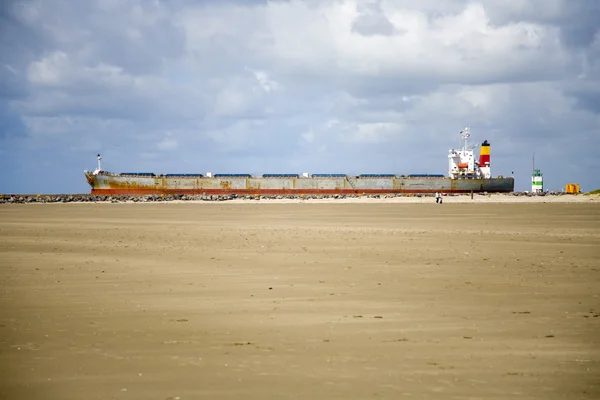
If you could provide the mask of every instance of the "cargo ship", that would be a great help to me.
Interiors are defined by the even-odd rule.
[[[92,194],[114,194],[137,195],[160,194],[225,194],[248,195],[279,195],[283,196],[309,194],[331,195],[336,194],[382,194],[405,193],[457,193],[484,192],[493,193],[514,191],[514,177],[491,177],[490,150],[490,143],[486,140],[479,145],[468,147],[467,141],[470,136],[469,128],[460,132],[462,148],[448,150],[448,174],[411,174],[407,175],[389,174],[362,174],[353,176],[345,174],[327,173],[316,173],[288,174],[276,173],[254,176],[250,174],[202,173],[179,173],[157,174],[150,172],[128,172],[116,173],[102,170],[101,157],[98,153],[97,167],[93,172],[86,170],[84,172]],[[480,146],[479,159],[475,159],[473,148]]]

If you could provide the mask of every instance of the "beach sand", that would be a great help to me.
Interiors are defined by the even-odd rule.
[[[477,195],[471,203],[464,197],[448,197],[442,206],[430,199],[368,199],[283,201],[183,202],[140,204],[36,204],[0,206],[0,397],[8,399],[96,399],[307,398],[316,399],[383,398],[600,399],[600,208],[598,201],[582,196],[569,197],[574,201],[515,197],[517,203],[495,202]]]

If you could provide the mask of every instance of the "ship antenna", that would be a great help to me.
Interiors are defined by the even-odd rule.
[[[101,166],[101,162],[102,158],[100,154],[97,155],[98,163],[98,171],[101,171],[102,170]]]
[[[470,137],[470,129],[471,128],[467,127],[465,129],[460,132],[462,141],[463,141],[463,150],[466,150],[467,148],[467,138]]]

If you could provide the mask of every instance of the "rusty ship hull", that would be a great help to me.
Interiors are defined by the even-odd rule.
[[[158,194],[225,194],[252,195],[351,194],[434,193],[434,192],[455,193],[486,192],[491,193],[510,192],[514,191],[514,179],[510,177],[463,179],[456,179],[440,176],[388,176],[384,177],[368,176],[305,177],[299,176],[260,177],[246,176],[235,176],[225,177],[221,176],[207,177],[199,175],[195,176],[171,176],[148,174],[141,175],[131,174],[117,174],[101,172],[97,174],[86,173],[86,177],[91,189],[91,194],[116,194],[135,195]]]

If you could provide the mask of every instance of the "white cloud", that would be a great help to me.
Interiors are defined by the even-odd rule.
[[[302,139],[303,139],[308,143],[313,143],[315,139],[315,134],[313,130],[311,130],[306,132],[301,135]]]
[[[457,14],[429,17],[425,12],[394,7],[392,2],[382,7],[390,21],[402,33],[386,36],[367,36],[356,34],[352,29],[353,22],[358,16],[354,2],[324,2],[317,6],[297,2],[283,3],[268,7],[265,13],[273,38],[263,51],[272,60],[283,63],[283,68],[300,69],[327,74],[344,73],[360,76],[375,76],[379,74],[420,78],[427,74],[433,75],[435,80],[443,81],[464,80],[492,80],[500,77],[505,79],[521,73],[542,72],[550,67],[552,72],[559,73],[565,62],[565,54],[560,46],[557,29],[539,24],[524,22],[516,22],[501,26],[491,26],[486,10],[481,4],[471,3]]]
[[[122,88],[127,85],[136,86],[143,78],[136,78],[124,75],[121,67],[109,65],[102,63],[92,66],[78,65],[76,60],[71,59],[67,54],[62,51],[56,51],[44,57],[37,61],[30,63],[27,70],[27,76],[30,83],[34,85],[45,86],[56,86],[69,87],[73,88],[77,85],[91,85]]]
[[[171,133],[168,133],[165,138],[160,141],[157,145],[157,149],[163,151],[167,151],[174,150],[178,148],[178,141],[173,138]]]
[[[389,140],[394,136],[398,136],[402,134],[403,130],[403,126],[401,124],[393,123],[365,123],[357,125],[350,131],[348,136],[344,135],[340,135],[340,141],[348,141],[356,143],[380,143]]]
[[[258,81],[265,92],[270,92],[278,89],[278,83],[270,79],[267,73],[263,71],[252,71]]]

